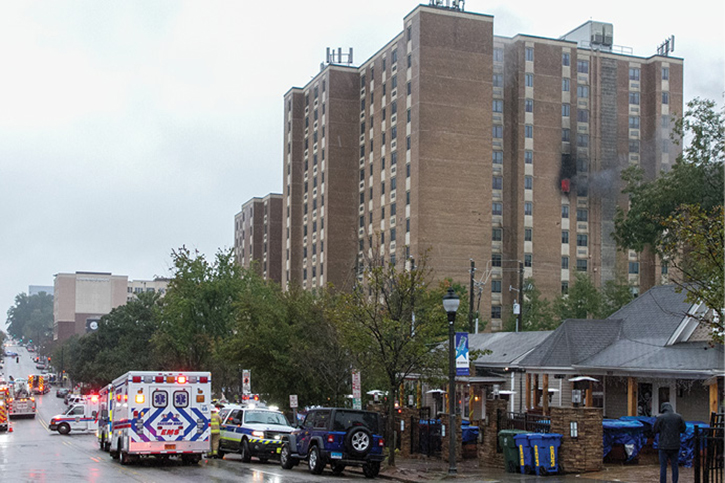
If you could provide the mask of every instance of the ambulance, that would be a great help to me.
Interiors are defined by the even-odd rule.
[[[43,375],[29,375],[28,378],[28,384],[31,394],[39,394],[41,395],[46,393],[50,390],[45,383]]]
[[[55,416],[50,420],[49,427],[52,430],[64,435],[70,433],[71,431],[78,432],[96,431],[98,426],[99,402],[99,395],[90,395],[84,397],[81,402],[71,405],[65,413]]]
[[[107,444],[110,455],[126,465],[144,456],[179,456],[185,464],[197,464],[201,459],[202,455],[210,451],[211,386],[211,374],[207,372],[179,372],[131,371],[114,380],[107,393],[107,408],[100,411],[101,427],[110,423],[110,431],[105,437],[110,438]]]

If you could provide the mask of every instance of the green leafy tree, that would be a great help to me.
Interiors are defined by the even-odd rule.
[[[602,296],[595,286],[590,277],[582,273],[576,273],[573,283],[570,287],[568,293],[558,297],[554,304],[555,310],[560,320],[570,319],[568,318],[578,319],[599,318],[601,312],[602,302]]]
[[[241,267],[235,263],[232,251],[219,251],[212,262],[208,261],[205,256],[184,247],[172,252],[174,274],[164,298],[161,314],[161,325],[154,337],[157,351],[165,354],[163,362],[164,368],[180,370],[208,370],[214,357],[213,353],[218,340],[228,335],[235,320],[236,308],[241,292]]]
[[[627,282],[624,278],[619,278],[615,280],[608,280],[600,290],[601,296],[601,300],[600,311],[598,315],[599,318],[606,318],[634,299],[633,294]]]
[[[365,261],[362,271],[362,280],[347,297],[348,312],[343,320],[345,340],[357,358],[357,363],[366,370],[381,373],[388,385],[388,414],[394,414],[394,403],[397,399],[400,386],[406,377],[415,372],[424,372],[435,363],[436,353],[444,349],[440,343],[445,339],[447,323],[440,298],[432,305],[431,297],[427,297],[429,271],[424,260],[416,267],[410,270],[400,269],[393,264],[383,262],[376,257]],[[394,438],[388,437],[389,464],[395,466],[395,455]],[[388,417],[388,436],[394,433],[394,418]],[[467,322],[465,317],[459,317],[463,327]]]
[[[15,298],[15,304],[9,308],[7,315],[8,333],[18,339],[33,340],[34,345],[41,345],[46,343],[52,339],[53,321],[53,296],[42,291],[41,293],[33,295],[28,295],[24,293],[18,294]]]
[[[555,329],[559,325],[560,320],[556,315],[553,307],[550,301],[541,297],[541,292],[536,286],[534,279],[530,278],[525,281],[523,289],[523,296],[520,331],[542,331]],[[504,331],[516,331],[516,315],[511,314],[507,317],[504,327]]]

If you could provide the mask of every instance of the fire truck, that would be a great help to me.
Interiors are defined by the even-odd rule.
[[[26,379],[19,378],[14,380],[10,387],[9,412],[11,418],[22,417],[28,417],[35,418],[36,414],[36,405],[35,398],[31,396],[29,388]]]
[[[103,391],[100,406],[107,409],[101,409],[99,428],[111,424],[107,434],[99,429],[99,438],[109,438],[100,442],[102,450],[107,445],[111,456],[120,460],[121,465],[126,465],[144,456],[179,456],[186,465],[199,463],[203,454],[210,452],[211,376],[210,372],[173,372],[131,371],[114,380],[110,388]]]
[[[9,431],[9,410],[8,406],[10,397],[9,396],[9,388],[6,386],[0,386],[0,431]]]
[[[28,378],[28,386],[30,390],[31,394],[38,394],[42,395],[49,391],[49,387],[45,384],[44,375],[29,375]]]

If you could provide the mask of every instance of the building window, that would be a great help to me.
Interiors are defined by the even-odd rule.
[[[561,269],[569,270],[569,257],[567,256],[562,256],[561,261]]]
[[[391,129],[391,139],[393,140],[397,138],[397,127],[395,126],[394,125]]]
[[[584,234],[577,234],[577,246],[580,247],[587,247],[588,245],[588,235]]]
[[[567,92],[571,91],[570,90],[570,79],[568,78],[563,78],[562,81],[562,91]]]
[[[585,134],[578,134],[577,137],[577,146],[580,147],[588,147],[589,145],[589,135]]]
[[[525,215],[532,215],[533,213],[533,203],[531,202],[525,202],[525,210],[524,208]]]
[[[525,160],[525,164],[532,164],[533,162],[533,151],[525,151],[525,155],[524,156]]]
[[[640,69],[638,68],[629,68],[629,80],[634,81],[639,81],[640,79]]]
[[[493,151],[492,154],[492,160],[493,164],[502,164],[503,162],[503,152],[501,151]]]
[[[587,60],[581,60],[577,61],[577,72],[580,73],[588,74],[589,72],[589,61]]]
[[[563,103],[562,106],[561,113],[562,117],[570,117],[570,104],[568,103]]]
[[[503,87],[503,75],[501,74],[494,74],[493,77],[493,87]]]
[[[406,205],[410,205],[410,191],[406,191]]]
[[[629,95],[629,104],[635,105],[639,105],[640,101],[640,94],[637,92],[630,92]]]
[[[407,117],[406,122],[409,123],[411,122],[411,109],[407,109]]]
[[[577,121],[580,122],[585,123],[589,122],[589,111],[584,109],[581,109],[577,110]]]
[[[570,130],[565,128],[563,129],[562,130],[562,142],[570,142]]]
[[[390,190],[392,191],[396,190],[397,186],[396,177],[392,177],[390,180]]]
[[[493,53],[493,60],[498,62],[502,62],[504,59],[504,52],[502,48],[494,48]]]
[[[585,259],[577,259],[577,271],[580,272],[586,272],[588,269],[588,261]]]
[[[492,128],[492,134],[493,138],[502,138],[503,136],[503,126],[499,125],[493,125]]]
[[[525,125],[525,137],[528,138],[533,138],[533,125]]]
[[[492,205],[492,214],[495,215],[502,215],[502,203],[500,202],[493,202]]]
[[[497,190],[501,190],[503,187],[503,178],[500,176],[493,176],[492,189]]]
[[[492,231],[492,241],[502,241],[502,229],[500,228],[493,228]]]
[[[411,82],[408,82],[407,85],[407,95],[411,95],[412,88],[411,87]]]
[[[562,205],[562,218],[569,218],[569,205]]]
[[[589,96],[589,87],[585,85],[578,85],[577,88],[577,97],[582,98],[588,98]]]
[[[406,233],[410,232],[410,220],[408,217],[406,220]]]
[[[570,66],[570,54],[568,53],[562,53],[562,65],[565,66]]]
[[[664,261],[661,265],[661,274],[663,275],[667,275],[668,273],[668,264],[665,262]]]
[[[391,151],[391,166],[393,166],[397,164],[397,151],[393,151],[392,153]]]
[[[561,292],[563,295],[568,294],[569,288],[569,282],[567,281],[562,281],[561,284]]]
[[[504,112],[503,111],[503,100],[494,99],[493,102],[493,112],[500,113]]]
[[[390,208],[390,214],[391,216],[395,216],[397,213],[397,207],[396,203],[391,203]]]
[[[532,241],[532,232],[533,232],[532,228],[525,228],[524,237],[524,241]]]
[[[588,171],[588,159],[584,157],[579,157],[576,162],[577,166],[577,172],[583,173]],[[584,183],[579,183],[582,184]]]
[[[501,293],[502,285],[502,281],[500,280],[492,280],[491,283],[491,292],[494,293]]]
[[[569,231],[567,230],[562,230],[561,243],[564,244],[568,244],[569,242]]]
[[[502,306],[492,306],[491,309],[491,318],[494,319],[501,319],[502,310]]]
[[[524,181],[524,183],[525,189],[529,190],[533,189],[533,177],[531,176],[525,176]]]
[[[534,59],[534,49],[531,47],[526,47],[525,50],[525,57],[526,61],[533,61]]]
[[[527,267],[532,267],[532,259],[533,255],[531,254],[525,254],[524,257],[524,266]]]
[[[667,92],[662,92],[662,104],[669,104],[669,93]]]
[[[629,262],[629,274],[639,274],[639,262]]]
[[[502,255],[500,254],[492,254],[492,267],[501,267],[502,265]]]
[[[534,103],[533,99],[526,99],[525,102],[525,111],[528,112],[533,112],[533,109]]]
[[[668,115],[662,115],[661,118],[661,127],[664,128],[669,128],[670,126],[670,116]]]
[[[533,87],[534,77],[534,75],[530,73],[526,73],[525,76],[525,86],[528,87]]]
[[[588,210],[586,209],[577,209],[577,221],[582,222],[587,222],[588,220]]]
[[[669,67],[663,67],[662,70],[662,80],[669,80]]]
[[[639,153],[639,149],[640,145],[639,144],[639,140],[629,140],[629,152],[632,153]]]
[[[407,136],[406,139],[406,149],[408,152],[411,148],[411,140],[410,136]]]
[[[640,127],[640,117],[638,116],[629,116],[629,128],[632,129],[639,129]]]

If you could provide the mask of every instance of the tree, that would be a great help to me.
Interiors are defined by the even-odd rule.
[[[626,280],[622,277],[615,280],[608,280],[600,290],[601,296],[601,303],[598,318],[606,318],[634,299],[633,294]]]
[[[525,281],[523,289],[523,298],[521,318],[521,326],[518,331],[542,331],[555,329],[560,323],[554,312],[551,302],[549,300],[541,298],[541,292],[536,286],[534,279],[529,278]],[[516,331],[516,327],[517,315],[511,314],[506,320],[504,327],[504,331]]]
[[[388,384],[388,429],[389,465],[395,465],[394,419],[394,405],[400,386],[407,376],[415,372],[423,372],[432,365],[437,352],[443,351],[442,343],[446,334],[446,317],[443,311],[440,297],[435,303],[427,296],[429,271],[424,260],[417,266],[409,270],[400,269],[391,263],[384,263],[377,258],[365,260],[362,279],[347,298],[348,314],[343,320],[345,340],[356,356],[359,367],[380,371]],[[459,317],[462,323],[466,323],[465,317]]]
[[[211,364],[216,341],[220,338],[228,335],[235,320],[236,308],[241,292],[241,268],[235,261],[231,250],[218,252],[213,262],[208,262],[203,255],[183,247],[171,253],[175,271],[163,301],[160,327],[154,338],[157,350],[165,354],[164,362],[165,369],[206,370]]]
[[[43,292],[29,296],[24,293],[18,294],[15,298],[15,304],[8,310],[7,315],[8,333],[17,339],[33,340],[34,345],[41,345],[52,340],[53,320],[53,296]]]
[[[697,99],[689,102],[685,116],[676,122],[674,133],[676,139],[689,139],[688,143],[672,169],[653,180],[645,180],[644,173],[640,168],[631,168],[622,174],[627,186],[623,192],[629,195],[630,207],[628,211],[619,210],[615,218],[615,238],[620,248],[641,251],[648,247],[673,267],[679,269],[679,273],[672,273],[671,280],[686,292],[689,302],[704,301],[715,314],[714,320],[709,313],[703,322],[711,324],[714,340],[722,340],[722,254],[723,250],[722,217],[725,194],[724,167],[725,161],[725,110],[716,111],[714,101]]]
[[[578,319],[599,318],[601,310],[602,300],[601,294],[594,285],[590,277],[582,273],[576,273],[573,283],[570,287],[568,294],[564,294],[558,297],[554,303],[555,309],[561,321],[569,318]]]

